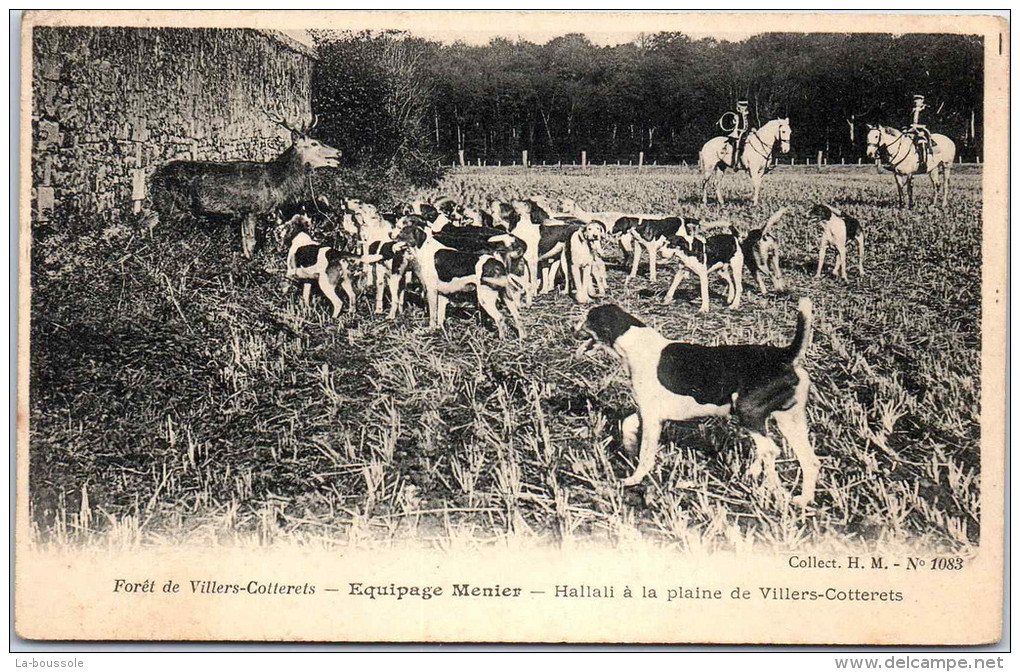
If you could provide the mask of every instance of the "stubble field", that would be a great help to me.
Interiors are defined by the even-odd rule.
[[[724,283],[712,282],[712,312],[699,315],[697,284],[688,278],[671,306],[660,305],[673,269],[663,266],[657,284],[650,286],[644,264],[637,280],[625,286],[617,248],[610,245],[610,298],[669,337],[697,343],[787,343],[794,332],[796,299],[806,295],[814,301],[814,340],[805,361],[813,382],[808,411],[811,439],[823,462],[816,504],[805,512],[779,504],[746,472],[752,457],[752,441],[722,419],[671,425],[651,478],[638,488],[619,487],[632,462],[620,452],[619,421],[634,409],[620,363],[604,354],[573,361],[574,325],[588,310],[558,293],[542,296],[523,314],[529,337],[500,341],[470,303],[449,312],[446,333],[429,333],[422,303],[414,300],[395,323],[372,314],[370,296],[360,295],[357,315],[333,321],[321,296],[307,311],[283,278],[283,253],[267,248],[251,261],[240,259],[233,229],[156,230],[151,238],[125,224],[86,232],[57,227],[34,231],[31,375],[31,515],[38,542],[105,545],[294,543],[316,547],[402,544],[409,540],[440,548],[528,543],[617,545],[638,538],[686,552],[778,548],[908,545],[968,555],[979,541],[981,220],[980,173],[957,171],[947,209],[898,210],[892,177],[861,169],[781,169],[766,179],[761,207],[750,206],[748,181],[728,176],[724,189],[731,203],[701,207],[695,172],[678,168],[502,169],[455,170],[436,190],[404,197],[447,195],[471,205],[535,194],[572,198],[589,210],[630,210],[729,219],[745,232],[783,205],[792,209],[778,227],[788,291],[762,297],[747,277],[740,310],[724,309]],[[807,223],[806,210],[823,200],[857,215],[867,231],[866,277],[856,275],[856,247],[850,248],[849,282],[813,277],[819,231]],[[788,489],[800,480],[796,459],[784,452],[779,473]],[[915,191],[925,204],[931,186],[922,181]]]

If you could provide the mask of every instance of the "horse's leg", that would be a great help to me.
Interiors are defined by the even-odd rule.
[[[722,195],[721,186],[722,178],[724,173],[723,169],[717,166],[715,170],[715,184],[717,199],[718,204],[724,204],[724,200]]]
[[[944,210],[947,206],[948,194],[951,170],[951,162],[945,162],[941,164],[939,169],[943,171],[942,178],[942,206]]]
[[[708,198],[708,185],[713,173],[713,169],[709,166],[705,166],[702,171],[702,204],[707,206]]]
[[[904,177],[898,173],[894,173],[894,178],[897,186],[898,198],[898,206],[901,210],[904,206],[904,185],[903,183]]]
[[[863,265],[865,241],[864,231],[861,231],[858,236],[858,264],[859,276],[863,277],[865,274]]]
[[[908,175],[906,178],[907,200],[908,205],[908,209],[912,209],[914,205],[913,192],[913,188],[912,175]]]
[[[930,206],[937,206],[940,185],[939,168],[937,168],[928,173],[929,177],[932,183],[932,194],[930,202]]]
[[[761,171],[755,169],[750,172],[753,189],[753,196],[752,205],[757,206],[759,202],[759,199],[761,184],[763,177],[763,170]]]

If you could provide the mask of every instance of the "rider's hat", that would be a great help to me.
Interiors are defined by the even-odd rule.
[[[736,104],[738,108],[739,107],[748,107],[749,103],[747,100],[738,100]]]
[[[923,103],[924,101],[924,95],[918,94],[914,94],[913,99],[915,103]]]

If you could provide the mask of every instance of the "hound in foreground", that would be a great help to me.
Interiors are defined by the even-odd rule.
[[[638,411],[622,421],[624,449],[632,455],[640,440],[638,463],[634,473],[623,481],[624,486],[638,485],[654,466],[663,421],[681,421],[710,416],[731,416],[752,434],[757,454],[748,472],[754,479],[764,471],[765,482],[781,499],[789,496],[780,483],[775,464],[781,448],[766,434],[769,417],[774,417],[779,431],[794,451],[802,471],[802,493],[792,500],[803,507],[813,502],[820,462],[809,441],[806,408],[810,383],[808,375],[800,364],[811,341],[811,301],[803,297],[798,304],[799,313],[795,336],[788,347],[762,345],[704,346],[671,341],[615,305],[595,307],[578,327],[591,337],[574,353],[577,358],[596,345],[612,350],[623,359],[629,373]]]
[[[677,270],[669,289],[663,300],[663,304],[671,304],[679,285],[691,270],[699,277],[701,302],[700,312],[707,312],[709,308],[708,282],[710,274],[718,272],[727,283],[727,300],[729,308],[738,310],[743,290],[742,281],[744,257],[737,231],[728,222],[708,223],[705,227],[726,226],[728,231],[704,237],[695,234],[688,225],[682,226],[678,234],[667,238],[660,248],[664,259],[677,258]]]
[[[858,220],[850,215],[828,204],[817,204],[809,211],[809,220],[821,224],[824,229],[820,240],[818,262],[815,277],[820,277],[824,263],[828,245],[835,246],[837,253],[837,261],[831,273],[847,281],[846,260],[846,249],[848,240],[856,240],[858,245],[858,271],[860,276],[864,276],[863,262],[864,252],[864,232]]]
[[[777,292],[784,290],[784,285],[779,264],[780,249],[778,240],[774,234],[773,228],[786,213],[787,208],[781,208],[773,214],[762,228],[752,230],[741,242],[745,269],[749,271],[756,282],[762,295],[768,292],[763,278],[768,278]]]

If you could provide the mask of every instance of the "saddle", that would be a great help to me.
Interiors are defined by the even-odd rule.
[[[726,142],[719,152],[719,160],[728,167],[733,170],[745,170],[742,158],[743,151],[746,147],[746,137],[742,140],[738,140],[730,137],[726,137]],[[738,155],[737,148],[741,150]]]
[[[912,145],[917,156],[919,166],[918,170],[922,173],[927,172],[927,166],[933,158],[935,143],[930,134],[924,130],[910,129],[904,132],[911,140]]]

